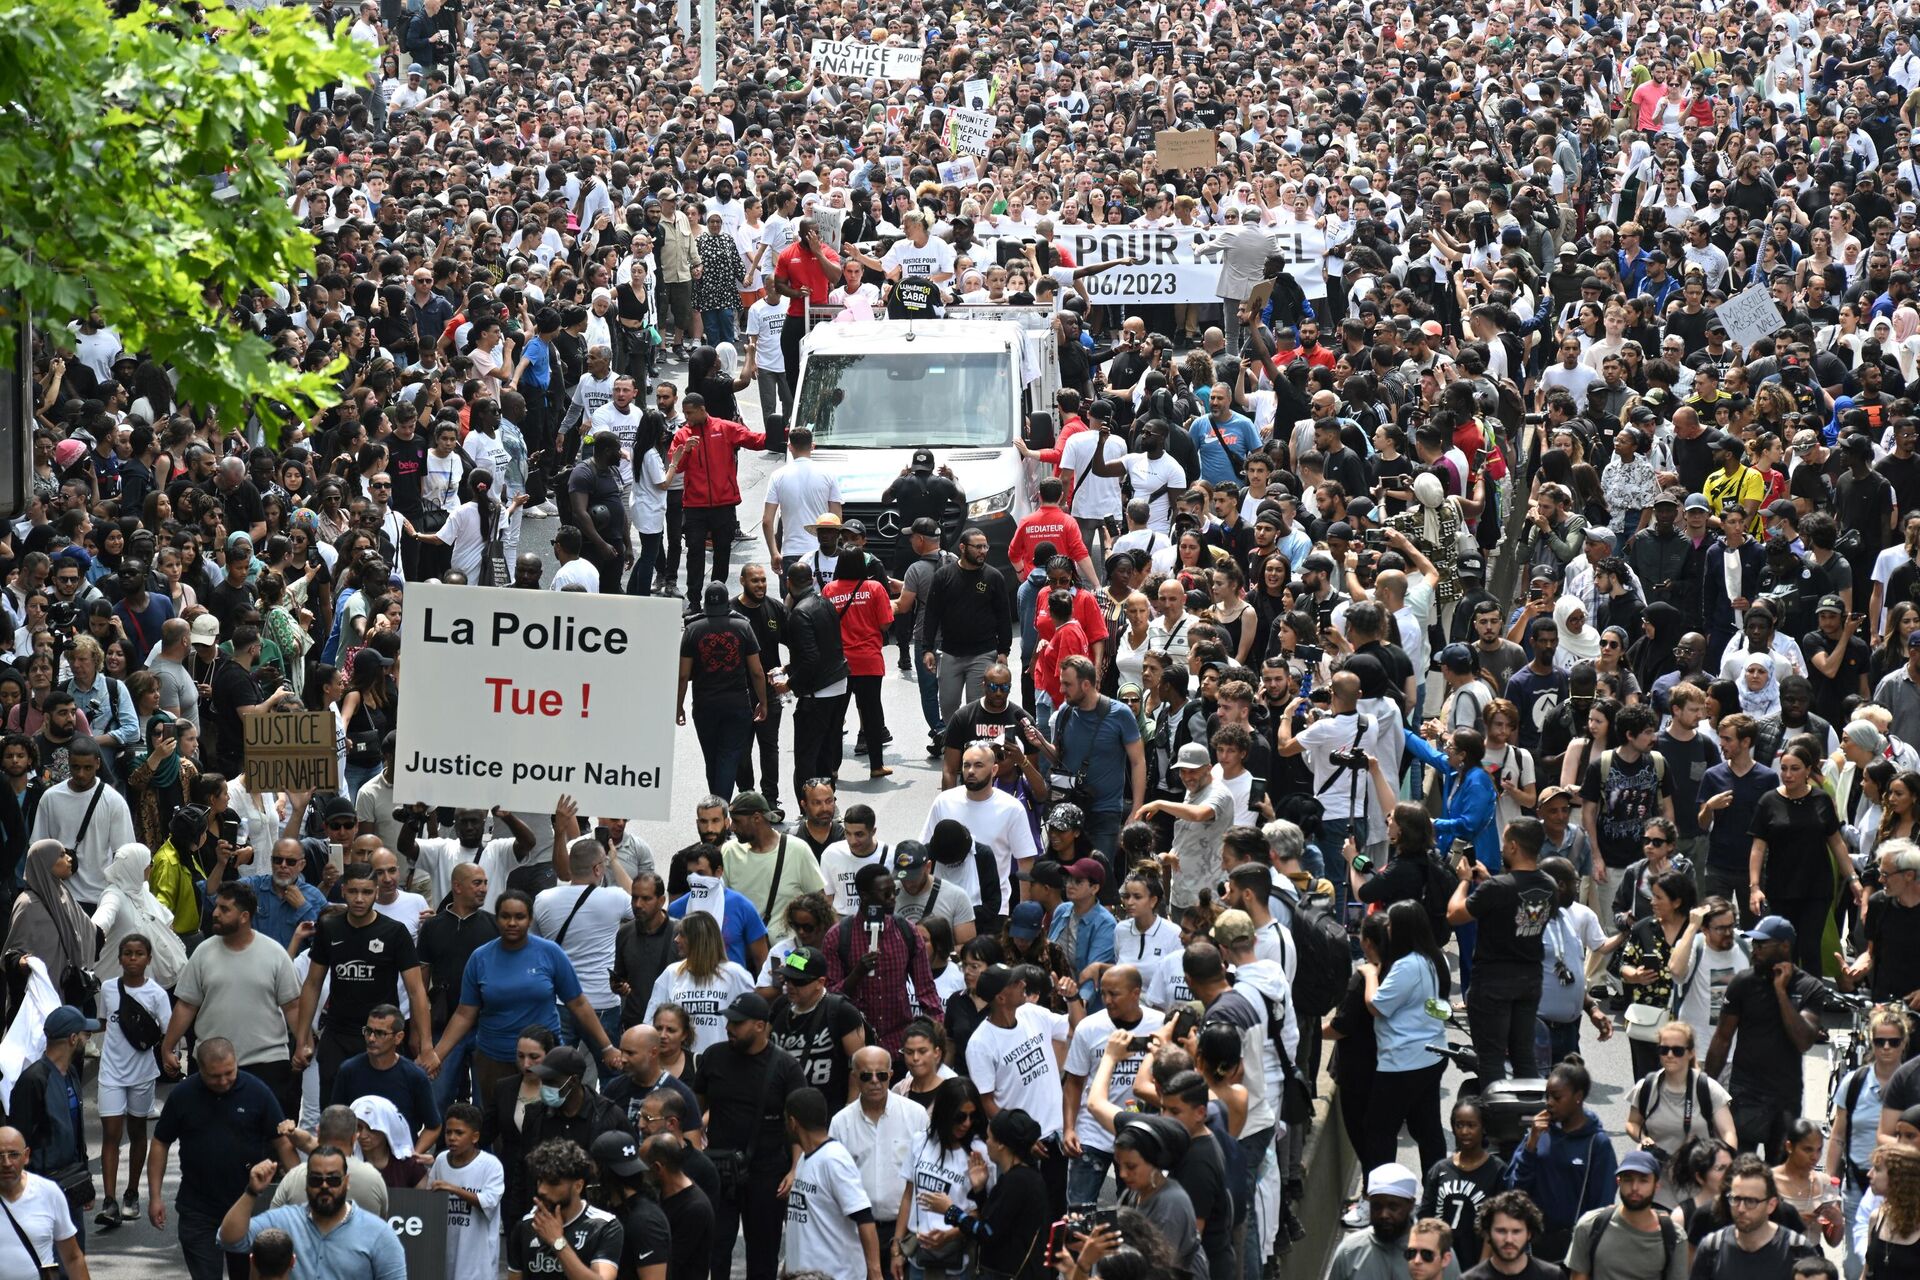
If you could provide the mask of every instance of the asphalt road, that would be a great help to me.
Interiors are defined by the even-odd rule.
[[[850,763],[841,786],[842,804],[863,803],[874,808],[882,841],[916,837],[939,784],[938,766],[924,757],[925,728],[914,680],[896,674],[883,683],[886,719],[895,739],[887,758],[895,773],[885,780],[869,781],[858,760]],[[141,1176],[142,1218],[105,1235],[88,1223],[91,1273],[102,1280],[148,1280],[155,1275],[181,1275],[181,1258],[174,1235],[154,1230],[145,1219],[145,1175]],[[693,805],[705,791],[698,744],[692,728],[636,725],[636,732],[675,734],[672,821],[636,823],[629,830],[650,844],[659,860],[694,840]],[[1623,1133],[1627,1094],[1632,1082],[1624,1032],[1601,1044],[1588,1025],[1581,1048],[1596,1083],[1591,1101],[1622,1153],[1628,1148]],[[741,454],[742,524],[756,532],[754,543],[735,546],[734,586],[743,563],[767,563],[757,535],[765,485],[779,462],[755,453]],[[1824,1049],[1816,1049],[1806,1059],[1807,1115],[1825,1118],[1828,1068]],[[520,546],[547,556],[554,520],[527,520]],[[100,1133],[89,1087],[87,1103],[90,1149],[99,1153]],[[743,392],[741,402],[751,425],[759,425],[757,395]],[[1403,1139],[1401,1158],[1412,1168],[1419,1163],[1412,1141]],[[1451,1099],[1460,1084],[1457,1071],[1450,1067],[1444,1097]],[[177,1181],[177,1165],[170,1167],[166,1190],[170,1203]],[[736,1250],[734,1276],[743,1275],[744,1254]],[[783,748],[791,748],[791,723],[783,725]],[[782,794],[792,814],[792,798],[783,782]],[[783,749],[783,776],[790,758]]]

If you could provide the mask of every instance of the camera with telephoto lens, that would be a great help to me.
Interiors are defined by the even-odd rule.
[[[1330,752],[1329,759],[1336,767],[1364,771],[1369,767],[1369,756],[1365,751],[1356,746]]]

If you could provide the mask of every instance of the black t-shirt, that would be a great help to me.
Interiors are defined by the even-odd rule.
[[[693,620],[684,632],[680,650],[681,656],[692,660],[691,684],[696,711],[705,708],[723,710],[749,709],[752,705],[752,689],[746,660],[760,651],[751,626],[744,618],[731,615],[720,620],[702,616]]]
[[[1682,839],[1700,835],[1697,806],[1694,801],[1707,770],[1721,761],[1721,755],[1713,734],[1696,731],[1692,738],[1683,742],[1663,731],[1656,740],[1655,749],[1666,761],[1675,796],[1674,819]]]
[[[412,439],[404,440],[393,434],[383,441],[389,452],[387,467],[393,486],[390,502],[391,508],[411,518],[417,518],[421,512],[421,483],[425,472],[428,443],[417,427]]]
[[[1510,1276],[1494,1269],[1491,1262],[1482,1262],[1462,1273],[1462,1280],[1561,1280],[1563,1273],[1559,1267],[1528,1256],[1523,1270]]]
[[[1920,989],[1920,906],[1906,908],[1882,889],[1871,896],[1864,925],[1864,936],[1873,949],[1872,994],[1877,1001],[1900,1000]]]
[[[1647,820],[1660,815],[1660,799],[1672,799],[1676,791],[1672,768],[1663,766],[1651,752],[1629,762],[1617,751],[1611,755],[1610,767],[1603,769],[1604,752],[1595,753],[1585,771],[1579,798],[1599,806],[1596,824],[1599,843],[1598,854],[1608,868],[1625,867],[1642,857],[1644,828]]]
[[[650,1195],[636,1195],[630,1198],[615,1211],[622,1230],[623,1242],[619,1273],[623,1277],[640,1275],[640,1268],[657,1266],[671,1260],[673,1251],[670,1224],[661,1204]],[[670,1267],[669,1274],[677,1274]]]
[[[824,838],[815,840],[804,818],[795,822],[789,834],[794,838],[806,844],[817,861],[822,855],[827,847],[837,841],[845,839],[845,830],[843,825],[836,821],[830,823],[829,829]]]
[[[588,458],[575,465],[569,474],[566,499],[570,513],[573,494],[586,494],[590,516],[596,506],[605,508],[605,517],[595,525],[603,541],[617,549],[624,549],[628,543],[628,527],[620,492],[618,471],[610,468],[603,472]],[[574,524],[578,518],[570,514],[567,521]],[[589,541],[586,550],[598,550]]]
[[[1469,1172],[1458,1167],[1451,1158],[1440,1160],[1427,1172],[1416,1218],[1437,1217],[1448,1223],[1453,1233],[1453,1248],[1456,1257],[1477,1258],[1480,1253],[1480,1240],[1477,1234],[1477,1214],[1481,1203],[1505,1187],[1506,1165],[1499,1157],[1490,1155],[1478,1168]]]
[[[1538,976],[1543,964],[1543,933],[1554,907],[1556,886],[1552,878],[1537,870],[1509,870],[1484,881],[1468,898],[1467,905],[1478,926],[1473,958],[1475,965],[1510,964],[1529,968]]]
[[[753,1165],[756,1170],[786,1169],[790,1161],[784,1130],[785,1097],[793,1091],[810,1085],[794,1056],[772,1044],[758,1054],[747,1054],[727,1042],[709,1047],[699,1057],[703,1099],[707,1104],[709,1149],[745,1152],[753,1144]],[[758,1142],[751,1142],[757,1127]]]
[[[229,530],[251,532],[253,525],[265,521],[265,511],[260,493],[251,480],[243,480],[234,488],[219,495],[225,512],[226,526]]]
[[[164,1145],[179,1143],[180,1183],[176,1207],[224,1214],[247,1185],[250,1166],[272,1155],[272,1143],[283,1114],[273,1092],[257,1077],[244,1069],[239,1072],[236,1084],[224,1094],[214,1092],[198,1074],[191,1075],[169,1093],[152,1137]]]
[[[328,1030],[342,1036],[357,1036],[371,1009],[380,1004],[398,1004],[402,989],[402,974],[420,964],[414,941],[406,926],[377,913],[365,927],[354,927],[345,915],[326,918],[317,923],[312,940],[312,964],[327,967],[331,983],[327,1014]]]
[[[796,1060],[807,1085],[819,1089],[830,1100],[847,1098],[851,1066],[842,1041],[848,1033],[861,1031],[865,1021],[858,1009],[843,996],[827,993],[809,1012],[799,1013],[785,994],[776,998],[772,1005],[771,1040]]]
[[[691,1185],[677,1194],[663,1199],[660,1205],[670,1229],[671,1259],[667,1273],[671,1277],[698,1275],[710,1264],[711,1240],[714,1217],[713,1207],[706,1193],[699,1186]]]
[[[1000,712],[989,711],[982,699],[961,706],[948,721],[945,744],[948,749],[961,750],[976,739],[1005,741],[1009,733],[1020,734],[1025,749],[1024,727],[1035,722],[1030,713],[1010,699]]]
[[[1753,969],[1740,973],[1728,984],[1721,1017],[1736,1016],[1739,1033],[1732,1056],[1730,1086],[1736,1096],[1747,1090],[1767,1098],[1790,1099],[1797,1106],[1802,1091],[1800,1053],[1788,1036],[1769,972]],[[1818,980],[1796,967],[1789,985],[1790,1002],[1798,1010],[1822,991]]]
[[[1188,1193],[1196,1219],[1207,1223],[1202,1241],[1212,1241],[1220,1234],[1231,1230],[1234,1216],[1224,1156],[1214,1135],[1209,1133],[1192,1139],[1187,1155],[1170,1176]]]
[[[625,1245],[625,1232],[619,1219],[607,1211],[584,1204],[581,1213],[563,1227],[564,1237],[577,1256],[589,1265],[602,1261],[621,1266]],[[522,1275],[565,1275],[564,1263],[534,1232],[530,1216],[513,1224],[508,1236],[508,1269]]]
[[[1728,1223],[1717,1218],[1715,1202],[1698,1203],[1687,1219],[1687,1236],[1689,1244],[1696,1247],[1707,1236]],[[1805,1222],[1794,1207],[1781,1200],[1769,1220],[1784,1228],[1805,1234]]]
[[[1887,479],[1893,487],[1898,508],[1904,512],[1920,507],[1920,453],[1903,459],[1891,453],[1875,464],[1874,469]]]
[[[936,317],[941,295],[937,285],[926,277],[912,276],[902,278],[894,283],[888,295],[886,306],[888,319],[931,319]]]
[[[220,623],[220,637],[223,641],[232,639],[234,629],[243,613],[255,605],[255,592],[250,584],[243,582],[236,586],[230,580],[224,579],[208,593],[205,603],[208,610]]]
[[[467,961],[480,946],[499,937],[494,915],[482,909],[463,919],[450,910],[438,909],[421,928],[416,950],[421,962],[429,968],[426,977],[432,1004],[432,1026],[437,1035],[456,1008]]]
[[[1766,841],[1767,851],[1760,884],[1767,897],[1786,900],[1831,898],[1833,893],[1833,866],[1828,849],[1829,837],[1841,829],[1832,798],[1824,790],[1814,789],[1795,801],[1787,798],[1776,788],[1761,796],[1748,829],[1749,836]]]
[[[244,771],[244,732],[241,711],[262,701],[258,684],[250,670],[231,660],[222,659],[218,662],[210,682],[212,692],[211,707],[202,707],[203,718],[216,730],[206,751],[206,763],[230,778],[241,776]]]
[[[1740,1247],[1735,1241],[1732,1228],[1728,1227],[1701,1245],[1696,1252],[1689,1275],[1696,1280],[1773,1280],[1791,1275],[1794,1263],[1800,1259],[1820,1256],[1819,1250],[1800,1233],[1784,1228],[1777,1229],[1766,1245],[1750,1252]]]
[[[1813,688],[1813,711],[1833,724],[1842,724],[1847,720],[1845,698],[1859,694],[1862,678],[1868,676],[1872,653],[1867,643],[1856,636],[1848,641],[1837,675],[1831,678],[1821,673],[1810,660],[1816,656],[1824,656],[1838,646],[1838,641],[1829,639],[1816,630],[1805,634],[1800,641],[1801,650],[1807,657],[1807,676]]]

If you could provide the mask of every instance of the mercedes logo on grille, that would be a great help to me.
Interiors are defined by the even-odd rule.
[[[901,519],[899,513],[893,510],[886,510],[879,514],[876,521],[876,527],[879,534],[884,538],[895,539],[899,537],[902,531]]]

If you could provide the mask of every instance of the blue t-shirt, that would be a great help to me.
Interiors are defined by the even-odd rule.
[[[576,973],[565,951],[548,939],[530,935],[519,949],[508,950],[500,938],[483,944],[470,956],[463,975],[459,1003],[479,1007],[476,1046],[486,1056],[500,1062],[513,1062],[520,1030],[538,1023],[558,1033],[560,1026],[556,1002],[565,1003],[582,993]]]
[[[1506,699],[1514,703],[1519,713],[1518,745],[1529,750],[1537,750],[1541,740],[1541,731],[1545,724],[1559,708],[1566,695],[1568,684],[1568,674],[1554,669],[1543,675],[1536,673],[1529,664],[1516,670],[1510,678],[1505,691]]]
[[[549,385],[551,366],[550,348],[544,340],[536,336],[529,339],[524,349],[524,354],[529,366],[523,378],[532,386],[544,389]]]
[[[1128,806],[1129,767],[1127,745],[1141,740],[1137,719],[1119,703],[1102,695],[1096,707],[1089,712],[1070,706],[1057,709],[1053,721],[1053,737],[1060,754],[1053,771],[1058,775],[1075,776],[1090,760],[1086,780],[1091,799],[1091,814],[1124,811]]]
[[[1243,463],[1249,452],[1259,445],[1259,437],[1254,424],[1242,414],[1234,413],[1224,422],[1216,423],[1207,415],[1196,418],[1189,430],[1190,437],[1198,450],[1201,477],[1214,484],[1236,482],[1237,478],[1232,459],[1237,459]]]
[[[1749,860],[1753,841],[1750,832],[1750,824],[1761,798],[1779,785],[1779,776],[1774,769],[1755,763],[1744,776],[1736,777],[1728,764],[1723,761],[1707,769],[1693,803],[1696,810],[1708,800],[1730,790],[1735,797],[1730,805],[1716,814],[1708,835],[1707,864],[1709,868],[1746,874],[1750,867]]]
[[[723,937],[728,959],[753,973],[755,968],[748,960],[748,946],[767,937],[767,930],[752,902],[734,890],[724,889]],[[670,904],[667,910],[668,917],[677,920],[685,919],[688,898],[684,895]]]

